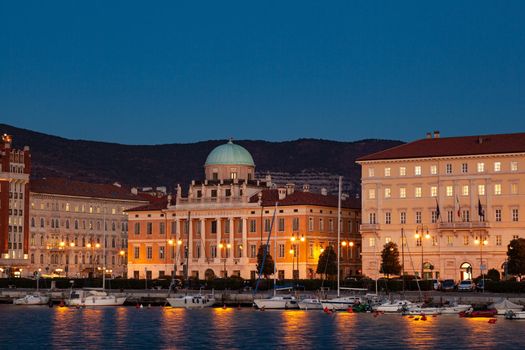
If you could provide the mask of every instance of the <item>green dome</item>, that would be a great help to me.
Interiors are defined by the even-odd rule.
[[[212,150],[206,159],[205,166],[214,165],[240,165],[251,166],[255,167],[253,159],[250,153],[243,147],[239,145],[235,144],[231,140],[227,143],[219,146]]]

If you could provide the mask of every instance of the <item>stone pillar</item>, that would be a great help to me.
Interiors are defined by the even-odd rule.
[[[188,248],[188,258],[191,259],[193,258],[193,229],[192,220],[191,217],[188,223],[188,240],[187,244]],[[189,270],[188,272],[188,276],[192,275],[191,274]]]
[[[242,245],[243,249],[241,251],[241,257],[244,265],[245,261],[246,263],[247,257],[246,259],[248,252],[247,235],[247,218],[243,217],[242,218]]]
[[[201,256],[204,261],[206,258],[206,230],[205,219],[203,218],[202,217],[199,221],[201,236]]]
[[[231,244],[230,253],[229,251],[230,256],[230,260],[231,258],[232,260],[235,255],[235,241],[234,237],[235,227],[234,228],[235,223],[235,219],[230,217],[226,219],[229,220],[229,228],[230,226],[229,235],[229,242],[227,242]]]
[[[217,242],[216,240],[217,257],[220,258],[222,257],[222,253],[220,247],[219,249],[220,242],[221,244],[222,234],[221,219],[220,217],[216,219],[217,221],[217,232],[216,236]]]

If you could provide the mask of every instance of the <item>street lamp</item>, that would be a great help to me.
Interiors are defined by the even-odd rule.
[[[424,252],[423,239],[423,235],[428,240],[431,236],[429,232],[428,226],[424,225],[417,225],[416,230],[416,232],[414,236],[417,240],[419,240],[421,247],[421,279],[423,279],[424,267]]]
[[[229,243],[223,244],[225,243],[220,243],[219,246],[222,252],[223,247],[225,249],[225,253],[223,254],[224,278],[227,278],[226,262],[228,250],[229,249],[231,248],[231,244]]]
[[[293,279],[294,279],[298,278],[299,272],[299,250],[300,246],[297,245],[305,241],[305,239],[304,235],[299,236],[297,233],[297,237],[294,233],[290,238],[291,244],[290,254],[292,255],[292,271]],[[295,268],[295,260],[297,260],[297,271]]]
[[[348,262],[349,266],[350,264],[350,258],[349,249],[352,249],[353,245],[354,247],[354,242],[350,241],[347,241],[345,240],[341,242],[341,246],[344,248],[346,247],[347,254],[346,255]]]
[[[476,238],[474,242],[475,244],[480,246],[480,268],[482,280],[482,292],[484,293],[485,286],[484,285],[485,279],[484,281],[484,276],[483,269],[484,271],[483,260],[483,254],[482,256],[483,251],[483,247],[484,245],[488,245],[488,240],[483,237],[478,238],[480,239]]]
[[[100,243],[94,243],[96,244],[90,243],[88,243],[87,242],[86,247],[91,249],[91,257],[92,263],[93,279],[95,276],[95,263],[94,254],[94,250],[100,248]]]
[[[174,249],[174,245],[176,244],[177,245],[177,249],[175,255],[171,254],[174,259],[173,266],[174,264],[173,274],[172,279],[175,278],[177,271],[177,267],[179,254],[180,246],[181,246],[183,242],[182,239],[177,239],[179,240],[175,241],[173,239],[169,239],[171,240],[168,240],[168,244]]]

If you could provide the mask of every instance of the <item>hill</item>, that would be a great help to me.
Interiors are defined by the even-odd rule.
[[[184,187],[194,179],[201,179],[203,175],[203,165],[209,152],[215,147],[225,142],[225,140],[212,140],[193,143],[180,143],[157,145],[130,145],[80,140],[72,140],[6,125],[0,123],[0,133],[7,133],[13,135],[15,147],[31,146],[33,168],[32,177],[37,178],[55,176],[93,182],[108,183],[116,181],[133,186],[166,186],[172,189],[178,182]],[[294,141],[276,142],[249,140],[234,140],[250,151],[256,164],[257,177],[263,178],[268,174],[272,175],[273,182],[281,183],[292,182],[299,186],[309,182],[313,191],[325,187],[332,191],[336,188],[337,176],[344,175],[344,186],[346,192],[358,194],[360,184],[360,168],[354,161],[358,157],[399,145],[402,141],[368,139],[352,142],[343,142],[315,139],[299,139]]]

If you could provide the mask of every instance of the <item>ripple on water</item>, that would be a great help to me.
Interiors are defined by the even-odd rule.
[[[351,349],[427,349],[450,348],[520,348],[525,334],[525,322],[500,320],[495,324],[488,324],[487,319],[461,319],[455,316],[428,317],[426,322],[396,315],[383,315],[339,313],[330,316],[320,311],[257,311],[250,309],[217,308],[213,309],[189,310],[156,307],[149,309],[138,309],[131,307],[88,309],[33,307],[17,307],[10,305],[0,305],[2,328],[0,335],[0,348],[6,349],[44,348],[115,349],[197,349],[201,348],[220,349],[267,349],[271,348],[304,349],[338,348]]]

